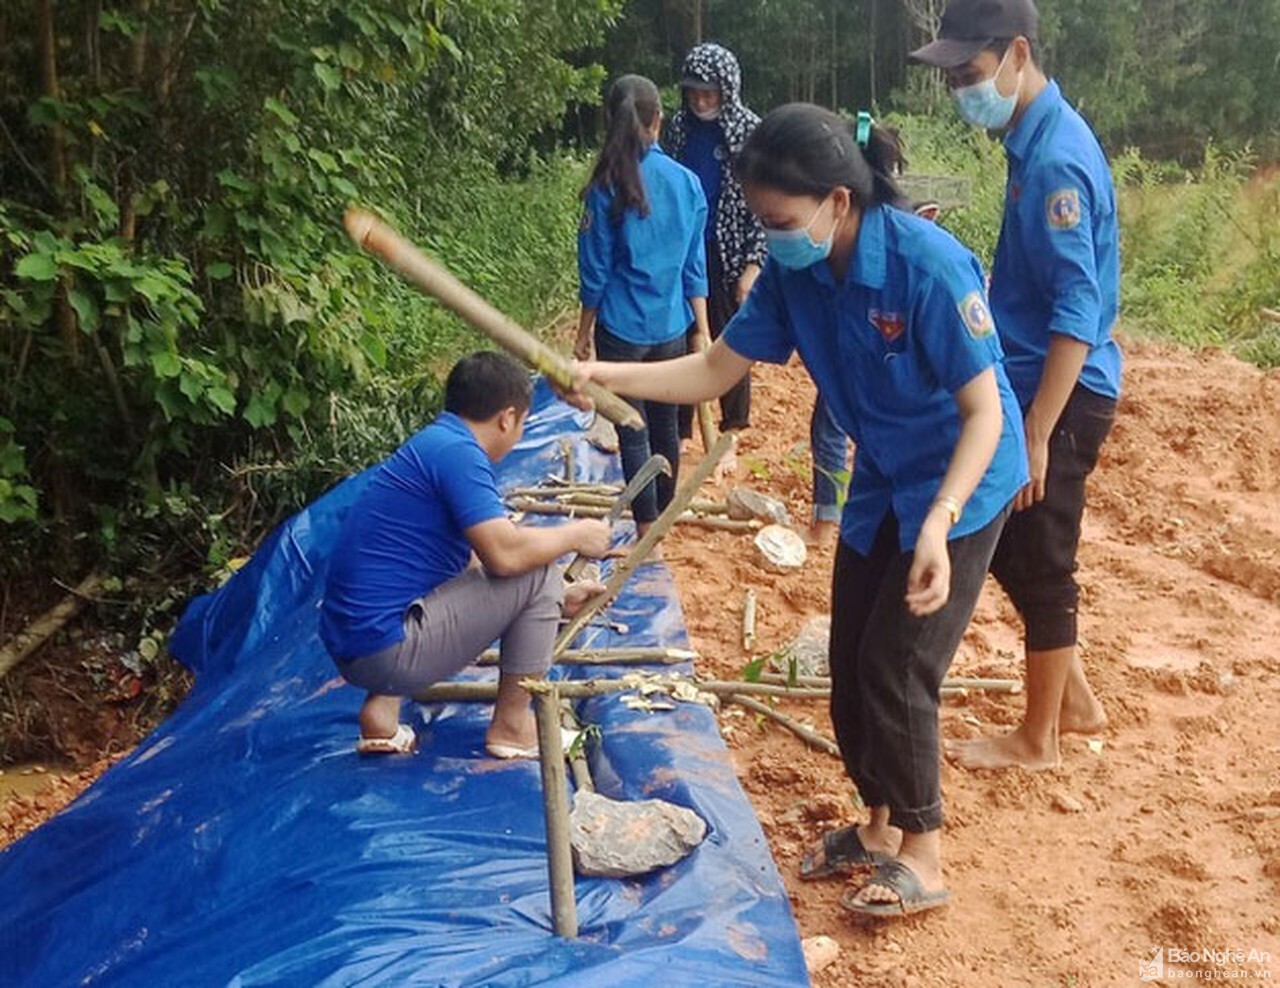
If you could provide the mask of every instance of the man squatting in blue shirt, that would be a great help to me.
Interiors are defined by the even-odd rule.
[[[1107,159],[1093,132],[1038,65],[1035,48],[1039,15],[1032,0],[952,0],[944,12],[937,41],[913,53],[915,59],[943,69],[962,117],[977,126],[1003,132],[1009,167],[1004,217],[991,277],[990,298],[1010,380],[1023,411],[1031,482],[1018,496],[992,562],[992,571],[1019,610],[1025,626],[1027,705],[1023,723],[1008,735],[948,745],[948,754],[967,767],[1044,769],[1058,765],[1060,732],[1095,733],[1105,725],[1106,715],[1087,682],[1077,651],[1078,586],[1074,577],[1086,483],[1113,422],[1120,391],[1121,353],[1111,334],[1118,313],[1119,239],[1115,195]]]
[[[542,676],[550,664],[559,617],[575,612],[601,585],[580,581],[567,590],[554,560],[572,551],[599,559],[610,549],[611,531],[603,520],[579,520],[552,527],[519,528],[507,518],[493,469],[520,440],[531,402],[531,377],[518,363],[501,353],[479,352],[462,359],[446,378],[445,411],[376,468],[372,481],[349,511],[330,566],[320,618],[321,638],[346,681],[369,692],[359,714],[360,738],[356,749],[363,754],[410,753],[415,747],[414,731],[399,721],[401,700],[457,673],[500,637],[500,676],[497,703],[486,737],[486,751],[498,758],[537,757],[536,731],[528,694],[519,685],[521,678]]]

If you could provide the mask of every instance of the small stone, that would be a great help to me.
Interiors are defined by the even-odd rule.
[[[787,507],[781,501],[746,487],[739,486],[732,489],[727,498],[728,514],[731,519],[742,520],[757,519],[767,524],[790,525],[791,520]]]
[[[594,447],[606,453],[617,453],[620,447],[616,428],[607,418],[597,413],[594,417],[592,423],[585,436],[587,442]]]
[[[786,673],[793,662],[798,676],[827,676],[829,672],[829,658],[830,616],[818,615],[807,620],[795,637],[784,649],[782,655],[770,663],[776,671]]]
[[[1083,812],[1085,808],[1083,804],[1073,796],[1063,791],[1057,791],[1052,794],[1051,803],[1053,808],[1064,813],[1076,813]]]
[[[828,794],[823,794],[811,798],[804,804],[806,816],[813,821],[818,822],[838,820],[843,817],[847,805],[839,797]]]
[[[840,955],[841,949],[838,943],[831,937],[824,935],[818,935],[811,937],[805,938],[801,944],[805,962],[810,976],[815,975],[829,966],[837,960]]]
[[[570,815],[570,836],[575,866],[578,873],[585,876],[624,877],[643,874],[678,862],[702,842],[707,832],[707,824],[692,810],[661,800],[621,802],[594,793],[580,790],[575,794],[573,810]]]

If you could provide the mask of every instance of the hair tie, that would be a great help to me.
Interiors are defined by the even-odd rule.
[[[870,141],[873,124],[873,119],[871,114],[867,111],[859,111],[857,116],[856,129],[856,141],[860,148],[864,149],[868,147]]]

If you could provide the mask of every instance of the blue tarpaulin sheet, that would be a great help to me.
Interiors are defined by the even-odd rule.
[[[483,734],[491,708],[475,704],[411,706],[421,750],[413,757],[357,758],[354,717],[363,695],[339,679],[317,636],[317,616],[327,562],[344,514],[369,479],[368,471],[343,483],[277,529],[248,564],[218,591],[192,603],[170,645],[196,675],[196,687],[173,716],[68,809],[0,855],[0,986],[257,986],[261,985],[624,986],[804,986],[807,978],[789,902],[756,819],[736,780],[711,710],[689,703],[670,714],[629,711],[616,696],[589,700],[579,714],[604,730],[590,761],[599,791],[616,799],[661,798],[693,809],[709,824],[706,841],[681,863],[636,880],[577,879],[580,938],[556,938],[551,922],[540,783],[536,761],[502,762],[484,757]],[[525,440],[499,470],[503,487],[537,482],[559,467],[561,439],[574,441],[579,479],[615,479],[618,467],[582,442],[582,419],[540,385]],[[610,613],[629,626],[625,644],[679,646],[687,643],[673,583],[664,566],[643,566]],[[603,631],[596,645],[625,643]]]

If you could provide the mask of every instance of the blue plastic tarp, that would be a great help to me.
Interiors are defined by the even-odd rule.
[[[710,710],[686,703],[673,713],[631,712],[614,696],[586,702],[580,715],[604,729],[591,763],[599,791],[616,799],[661,798],[695,810],[710,827],[704,844],[676,866],[636,880],[578,879],[575,889],[582,935],[571,941],[552,935],[540,783],[536,762],[500,762],[483,756],[483,734],[491,708],[473,703],[412,708],[421,748],[417,756],[361,759],[354,754],[355,715],[363,694],[342,682],[317,637],[317,613],[327,561],[344,514],[368,480],[368,472],[346,481],[277,529],[247,566],[218,591],[191,604],[170,645],[196,674],[196,687],[172,717],[68,809],[0,855],[0,985],[258,986],[262,985],[603,986],[805,985],[807,978],[789,902],[752,809],[739,787]],[[503,486],[534,483],[558,468],[560,439],[571,437],[580,479],[613,479],[618,467],[583,443],[580,418],[540,386],[525,440],[500,469]],[[664,566],[643,566],[610,613],[629,626],[626,644],[682,646],[687,641],[673,583]],[[622,644],[605,631],[593,644]]]

